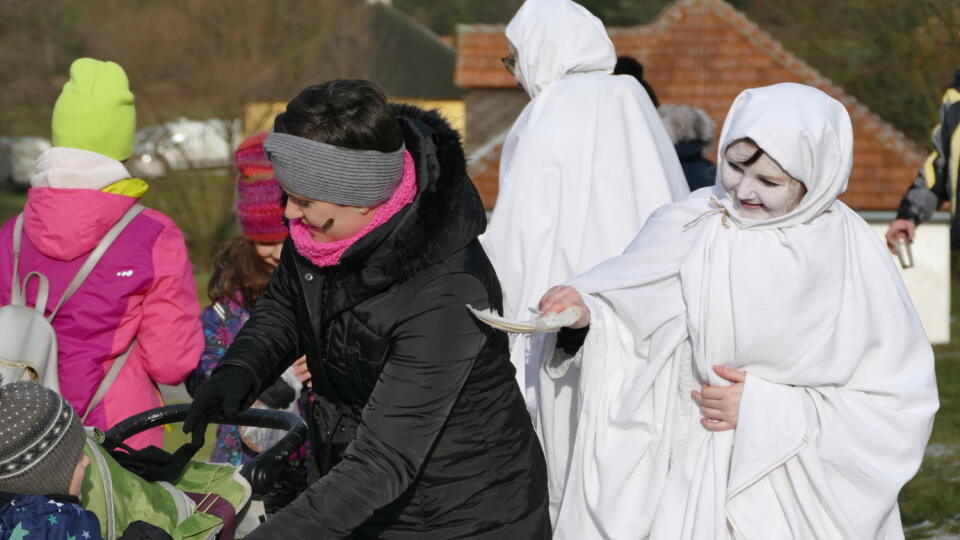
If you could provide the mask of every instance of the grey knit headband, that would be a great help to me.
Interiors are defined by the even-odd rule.
[[[264,143],[264,148],[280,184],[290,192],[311,199],[349,206],[365,207],[376,206],[389,200],[402,179],[404,159],[404,145],[395,151],[387,153],[371,150],[358,150],[343,148],[287,134],[274,132],[269,134]]]

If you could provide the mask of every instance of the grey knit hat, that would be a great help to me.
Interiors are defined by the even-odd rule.
[[[71,406],[61,395],[34,382],[16,382],[4,385],[0,379],[0,491],[18,494],[31,494],[44,495],[68,493],[75,468],[81,458],[85,437],[81,422]]]

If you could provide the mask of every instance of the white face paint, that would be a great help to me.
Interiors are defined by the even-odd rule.
[[[722,185],[734,202],[734,206],[741,217],[757,220],[763,220],[782,216],[795,209],[806,193],[806,188],[801,182],[793,178],[765,153],[755,155],[763,151],[750,140],[740,140],[727,147],[724,156],[721,173]]]

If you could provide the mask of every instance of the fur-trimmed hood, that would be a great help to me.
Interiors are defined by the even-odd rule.
[[[393,108],[402,126],[406,146],[416,162],[418,190],[417,196],[409,206],[381,228],[359,242],[344,254],[343,265],[348,268],[362,265],[366,274],[377,268],[383,272],[385,279],[402,280],[429,265],[443,260],[483,232],[486,226],[486,217],[479,194],[467,174],[465,158],[458,133],[436,110],[428,111],[409,105],[394,104]]]
[[[688,142],[697,142],[704,146],[712,144],[716,130],[716,124],[705,111],[696,107],[684,105],[663,105],[658,108],[658,112],[671,139],[675,145]]]

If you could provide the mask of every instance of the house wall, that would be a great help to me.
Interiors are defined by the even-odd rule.
[[[950,307],[951,291],[950,268],[950,244],[949,213],[940,213],[932,220],[917,228],[917,233],[911,248],[915,266],[906,270],[902,268],[896,257],[892,256],[899,270],[930,341],[935,344],[949,343],[950,339]],[[863,216],[882,240],[894,216],[892,213],[864,213]]]

